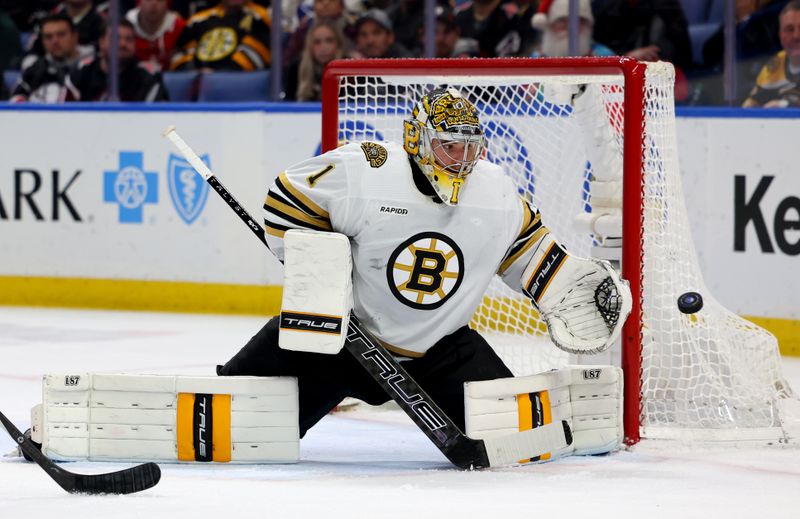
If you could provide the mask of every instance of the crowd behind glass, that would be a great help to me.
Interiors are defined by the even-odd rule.
[[[800,0],[283,0],[274,10],[267,0],[0,0],[0,67],[5,81],[0,82],[0,98],[13,102],[52,103],[76,101],[219,101],[256,100],[319,101],[322,72],[329,61],[340,58],[613,56],[624,55],[647,61],[666,60],[676,66],[676,103],[686,105],[764,107],[800,107]]]

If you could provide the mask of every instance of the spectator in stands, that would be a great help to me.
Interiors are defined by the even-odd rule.
[[[55,13],[65,13],[72,19],[78,33],[79,39],[79,43],[83,45],[91,45],[97,47],[98,42],[103,34],[104,26],[104,20],[96,11],[91,0],[64,0],[55,8]]]
[[[179,36],[186,24],[185,20],[176,12],[170,10],[171,0],[137,0],[137,7],[127,12],[126,17],[133,25],[136,31],[136,55],[139,60],[153,63],[161,70],[168,70],[175,47]]]
[[[735,0],[736,30],[736,74],[737,92],[733,101],[735,105],[741,104],[748,95],[748,88],[755,83],[757,75],[766,61],[772,56],[781,50],[778,16],[789,0]],[[724,57],[724,28],[720,27],[718,31],[708,39],[703,48],[703,67],[706,75],[695,82],[699,91],[696,95],[698,104],[723,104],[725,100],[723,81]]]
[[[67,92],[66,83],[69,75],[81,58],[85,58],[79,50],[77,30],[71,18],[62,12],[48,16],[40,24],[40,36],[46,53],[41,57],[32,56],[28,58],[22,71],[20,82],[14,87],[10,101],[15,102],[58,103],[65,101]],[[89,46],[90,57],[93,52]]]
[[[176,11],[186,19],[190,18],[193,15],[203,11],[215,7],[221,0],[173,0],[172,9]],[[271,5],[271,0],[254,0],[257,5],[267,8]],[[284,2],[284,12],[287,12],[287,10]]]
[[[140,63],[135,54],[135,29],[128,20],[122,19],[118,25],[119,101],[163,101],[168,98],[160,73],[147,63]],[[109,91],[108,76],[109,68],[110,28],[107,28],[100,42],[98,56],[80,62],[77,69],[73,71],[67,83],[68,91],[67,101],[109,101]]]
[[[687,21],[679,0],[593,0],[594,20],[594,40],[612,49],[616,54],[628,56],[645,61],[665,60],[684,71],[692,67],[692,52]]]
[[[479,54],[479,49],[478,42],[472,38],[460,38],[460,28],[456,20],[455,12],[448,6],[437,5],[436,10],[436,21],[435,44],[436,57],[440,58],[469,57],[477,57]],[[419,27],[420,32],[418,38],[422,41],[424,34],[424,27]]]
[[[475,39],[479,44],[479,53],[481,57],[502,57],[518,55],[521,49],[522,38],[520,31],[518,14],[519,10],[517,3],[503,0],[472,0],[472,2],[463,4],[456,17],[460,29],[461,37]]]
[[[384,10],[392,23],[392,28],[395,35],[395,40],[415,56],[421,56],[424,48],[424,44],[419,37],[421,30],[424,30],[424,0],[396,0],[384,8]]]
[[[93,0],[96,11],[106,20],[108,20],[110,15],[110,6],[111,0]],[[123,15],[132,9],[136,6],[137,0],[115,0],[118,5],[120,15]]]
[[[37,29],[38,22],[50,13],[55,6],[59,3],[59,0],[0,0],[0,10],[6,13],[13,21],[17,29],[21,32],[32,32]]]
[[[742,105],[746,107],[762,107],[767,108],[800,107],[800,0],[792,0],[781,10],[779,18],[779,37],[783,49],[770,59],[761,70],[749,95]]]
[[[321,97],[321,87],[322,75],[325,67],[331,60],[345,57],[345,37],[338,23],[334,20],[327,18],[317,18],[306,34],[306,42],[300,59],[288,68],[286,87],[286,99],[301,101],[319,101]]]
[[[421,56],[424,52],[424,39],[419,36],[424,33],[424,0],[396,0],[387,7],[385,11],[392,23],[396,41],[405,48],[409,50],[413,56]],[[448,0],[436,0],[436,8],[450,7]]]
[[[369,9],[359,17],[355,24],[356,38],[356,50],[353,57],[374,58],[404,58],[412,56],[410,52],[401,45],[395,41],[395,36],[391,22],[386,12],[378,9]]]
[[[0,71],[10,68],[18,68],[22,52],[20,33],[12,18],[0,8]]]
[[[63,13],[71,18],[78,33],[79,44],[96,50],[104,27],[104,19],[96,10],[91,0],[64,0],[54,7],[50,12],[44,11],[36,11],[31,15],[37,22],[35,34],[31,39],[22,62],[22,68],[26,67],[28,63],[45,54],[45,50],[40,35],[40,22],[49,15]]]
[[[314,0],[312,16],[307,17],[300,21],[298,26],[290,35],[283,50],[283,64],[287,66],[299,60],[307,40],[306,36],[314,20],[322,18],[327,18],[335,21],[345,36],[346,55],[352,50],[352,41],[355,35],[353,20],[345,9],[344,0]]]
[[[176,70],[199,70],[203,71],[224,70],[254,71],[268,67],[271,61],[270,43],[271,20],[267,10],[262,6],[248,0],[223,0],[218,6],[200,12],[191,17],[178,40],[177,50],[172,60],[171,69]]]
[[[569,56],[569,37],[568,30],[569,0],[555,0],[551,2],[542,2],[537,13],[532,20],[533,26],[542,31],[542,40],[540,49],[532,53],[532,57],[560,57]],[[577,56],[611,56],[615,53],[606,46],[592,40],[592,34],[594,23],[590,0],[579,0],[579,35]]]

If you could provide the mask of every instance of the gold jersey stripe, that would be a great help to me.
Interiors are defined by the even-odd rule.
[[[199,12],[190,17],[187,23],[189,25],[202,22],[213,16],[221,18],[225,16],[225,12],[224,7],[220,5]]]
[[[250,72],[255,70],[255,67],[251,61],[246,56],[243,52],[237,50],[231,57],[232,60],[239,65],[242,70]]]
[[[263,60],[265,65],[270,63],[271,58],[271,54],[268,48],[264,46],[261,42],[249,35],[247,35],[242,38],[242,44],[243,44],[251,48],[260,55]]]
[[[178,400],[176,422],[176,428],[178,460],[183,461],[195,461],[195,452],[193,438],[193,414],[195,399],[194,393],[178,393]]]
[[[279,217],[285,215],[292,219],[297,220],[315,229],[325,231],[331,231],[332,228],[329,220],[313,217],[308,215],[304,212],[292,206],[286,204],[274,198],[269,197],[265,205],[279,213]]]
[[[516,253],[510,256],[503,262],[498,270],[498,274],[502,275],[508,268],[522,256],[535,244],[545,236],[550,231],[545,227],[543,226],[535,232],[533,234]]]
[[[521,197],[519,199],[522,204],[523,208],[523,221],[518,236],[523,234],[530,224],[532,218],[530,208],[528,202]]]
[[[174,59],[170,66],[173,70],[188,62],[192,61],[194,58],[194,49],[192,49],[192,53],[188,53],[180,57],[181,58]]]
[[[265,224],[267,234],[283,239],[286,231],[287,230],[277,228],[273,226],[268,223]]]
[[[330,220],[330,216],[329,213],[293,186],[284,172],[279,175],[279,180],[282,187],[301,202],[307,208],[318,217],[326,220]]]
[[[520,233],[519,237],[521,237],[525,234],[541,224],[541,214],[539,213],[534,214],[536,215],[532,215],[531,221],[524,227],[522,232]]]
[[[213,461],[218,462],[230,462],[232,455],[231,426],[231,395],[223,394],[214,394],[212,398],[212,421],[213,425],[212,438],[212,453]]]
[[[383,346],[389,351],[396,354],[406,357],[413,358],[422,358],[426,353],[408,350],[392,345],[383,341],[380,341]]]

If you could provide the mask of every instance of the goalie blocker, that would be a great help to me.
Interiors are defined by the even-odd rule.
[[[337,354],[343,348],[347,332],[350,313],[353,305],[352,286],[352,257],[348,238],[341,233],[311,231],[292,229],[284,233],[284,278],[280,322],[279,347],[288,350],[332,354]]]
[[[536,458],[518,460],[522,463],[547,460],[570,455],[591,455],[607,453],[619,449],[623,439],[622,405],[623,401],[623,384],[622,369],[611,366],[572,366],[532,376],[498,379],[487,381],[465,383],[466,432],[471,438],[488,439],[533,429],[566,420],[570,426],[573,436],[573,444]]]
[[[32,439],[41,444],[43,453],[54,460],[131,461],[248,463],[295,462],[299,459],[298,390],[296,379],[288,377],[205,377],[82,373],[46,375],[43,381],[43,403],[32,409]]]

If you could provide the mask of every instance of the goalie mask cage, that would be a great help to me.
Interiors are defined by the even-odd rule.
[[[626,441],[634,444],[640,437],[699,440],[760,440],[782,442],[789,438],[788,418],[797,402],[781,375],[780,360],[775,336],[730,312],[712,298],[703,282],[690,233],[677,159],[673,92],[674,70],[668,63],[642,63],[626,58],[563,58],[543,59],[344,60],[330,63],[323,78],[322,113],[322,149],[327,151],[346,141],[372,140],[402,142],[404,118],[408,118],[414,103],[433,87],[454,86],[478,108],[487,141],[486,159],[501,165],[517,184],[520,194],[541,210],[543,222],[573,254],[618,260],[633,295],[632,312],[622,333],[620,362],[625,374],[624,418]],[[525,297],[510,290],[496,276],[471,324],[487,338],[516,375],[532,374],[576,361],[550,344],[544,323]],[[687,315],[677,310],[677,297],[690,290],[702,293],[705,303],[698,313]]]

